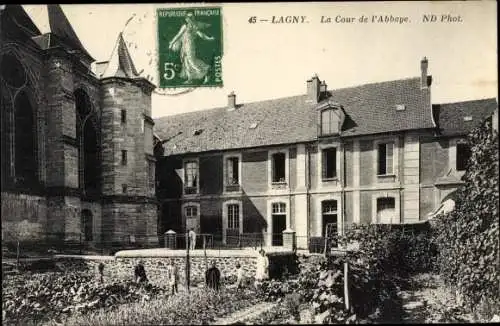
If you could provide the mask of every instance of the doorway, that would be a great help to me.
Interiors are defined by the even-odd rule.
[[[322,235],[328,243],[329,247],[333,246],[337,246],[338,234],[338,224],[337,220],[338,215],[337,202],[336,200],[327,200],[322,202]]]
[[[273,203],[272,206],[272,246],[283,246],[283,232],[286,228],[286,203]]]

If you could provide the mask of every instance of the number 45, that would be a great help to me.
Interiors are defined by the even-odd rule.
[[[176,77],[175,76],[174,63],[170,62],[166,62],[165,64],[164,62],[164,71],[163,78],[167,80],[171,80]]]

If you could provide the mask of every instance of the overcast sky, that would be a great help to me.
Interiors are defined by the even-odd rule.
[[[198,88],[189,93],[175,96],[171,94],[182,90],[169,90],[167,95],[153,94],[153,117],[162,116],[226,105],[228,92],[235,91],[239,103],[303,94],[306,89],[306,80],[316,73],[327,82],[329,89],[416,76],[420,76],[420,59],[425,55],[429,60],[429,73],[433,75],[432,96],[433,104],[498,96],[496,1],[463,2],[325,3],[292,3],[222,4],[224,45],[223,72],[224,88]],[[156,20],[156,9],[187,5],[134,4],[93,5],[61,5],[82,43],[96,60],[103,61],[109,58],[119,32],[123,30],[126,20],[135,15],[123,32],[138,71],[144,69],[143,76],[152,75],[157,85],[156,56],[157,39]],[[379,15],[408,16],[411,22],[405,24],[376,24],[370,23],[320,24],[321,15],[334,18],[338,15],[353,17]],[[306,15],[309,23],[292,25],[263,23],[251,24],[247,21],[253,16],[271,19],[272,15]],[[46,7],[41,5],[23,5],[42,33],[49,31]],[[438,18],[447,13],[461,16],[461,23],[422,23],[422,14],[436,14]]]

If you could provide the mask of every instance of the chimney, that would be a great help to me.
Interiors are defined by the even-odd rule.
[[[421,61],[421,88],[428,88],[428,75],[427,71],[428,67],[428,61],[426,57],[424,57]]]
[[[307,81],[307,102],[316,104],[319,100],[320,90],[320,81],[317,75],[315,74],[311,79]]]
[[[229,111],[235,110],[236,106],[236,96],[233,90],[228,96],[228,110],[231,110]]]
[[[325,96],[325,95],[327,91],[327,86],[326,81],[323,80],[320,85],[320,96]]]

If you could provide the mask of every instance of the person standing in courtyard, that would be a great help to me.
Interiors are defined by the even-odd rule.
[[[236,264],[237,273],[236,288],[240,289],[243,288],[244,278],[243,269],[238,261]]]
[[[191,228],[188,234],[189,240],[190,250],[194,250],[196,246],[196,233],[193,228]]]
[[[101,261],[98,266],[99,281],[102,283],[105,281],[103,281],[104,269],[104,265]]]
[[[145,269],[142,260],[140,260],[134,269],[134,273],[135,281],[138,283],[146,283],[148,282],[148,278],[147,278]]]
[[[170,259],[170,260],[167,271],[168,273],[168,278],[169,288],[172,295],[178,293],[178,281],[179,277],[178,268],[173,259]]]
[[[256,271],[255,282],[255,288],[259,288],[264,280],[268,279],[269,275],[268,271],[269,265],[269,260],[263,248],[259,252],[259,254],[260,254],[257,259]]]
[[[206,284],[208,288],[217,291],[219,291],[220,287],[220,280],[221,274],[219,270],[216,266],[216,264],[214,260],[213,260],[209,269],[206,271],[205,276]]]

